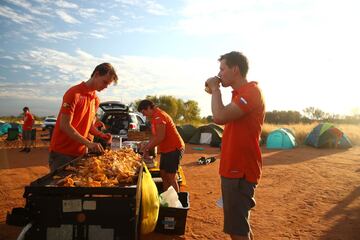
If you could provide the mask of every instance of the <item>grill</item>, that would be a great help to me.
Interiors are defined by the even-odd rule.
[[[137,178],[131,183],[123,184],[113,187],[57,187],[53,176],[66,176],[71,173],[65,170],[67,165],[73,165],[85,158],[85,156],[74,160],[68,164],[61,167],[54,172],[44,176],[36,180],[29,185],[25,187],[25,191],[23,196],[26,200],[25,208],[13,209],[12,214],[8,214],[7,223],[14,225],[23,225],[30,222],[32,225],[25,235],[25,239],[70,240],[86,240],[99,239],[106,240],[129,239],[138,239],[139,229],[139,221],[141,197],[141,182],[143,169],[141,165]]]

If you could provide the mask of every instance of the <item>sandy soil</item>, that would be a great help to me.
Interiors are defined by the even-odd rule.
[[[308,147],[300,147],[292,150],[282,151],[267,150],[263,148],[264,165],[262,178],[256,192],[257,205],[252,212],[251,219],[255,239],[359,239],[360,233],[360,147],[355,147],[347,151],[337,150],[316,149]],[[218,156],[220,149],[203,146],[204,150],[193,149],[197,145],[188,145],[182,163],[182,167],[186,175],[187,185],[186,189],[190,194],[190,209],[187,216],[186,233],[182,236],[172,236],[155,233],[142,237],[141,239],[167,240],[174,239],[231,239],[222,232],[222,209],[215,205],[220,196],[218,169],[220,159],[208,165],[197,165],[196,160],[202,156]],[[47,148],[38,143],[39,147],[34,149],[28,154],[18,152],[20,148],[0,148],[0,239],[16,239],[22,228],[5,225],[6,212],[15,207],[20,207],[24,206],[23,192],[24,186],[48,172],[47,161]]]

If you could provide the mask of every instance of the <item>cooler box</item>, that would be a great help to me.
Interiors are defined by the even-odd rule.
[[[189,193],[187,192],[179,192],[178,194],[180,202],[182,203],[183,207],[183,208],[161,207],[160,207],[158,219],[157,224],[155,230],[156,232],[175,235],[183,235],[185,232],[187,213],[190,207],[189,198]]]

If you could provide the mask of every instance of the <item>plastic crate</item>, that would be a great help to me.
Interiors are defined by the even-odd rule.
[[[158,220],[156,226],[155,231],[161,233],[175,235],[183,235],[185,232],[187,213],[190,207],[189,198],[189,193],[187,192],[179,192],[178,194],[180,202],[182,203],[183,207],[184,208],[161,207],[160,207]]]

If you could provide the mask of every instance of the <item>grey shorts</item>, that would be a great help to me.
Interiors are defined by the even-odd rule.
[[[51,172],[55,171],[58,168],[68,163],[77,157],[61,154],[62,153],[52,152],[54,151],[50,152],[48,161],[49,163],[49,167]]]
[[[221,177],[221,185],[223,202],[224,220],[224,232],[228,234],[234,235],[245,236],[249,236],[251,229],[249,221],[250,215],[250,210],[254,207],[256,203],[254,197],[254,192],[256,187],[256,183],[249,183],[245,178],[235,179]]]
[[[23,140],[31,140],[31,136],[32,130],[23,130],[22,132],[22,136]]]
[[[176,149],[176,150],[171,152],[165,153],[161,153],[160,162],[160,170],[163,170],[167,172],[168,173],[176,173],[178,169],[178,167],[182,158],[184,150],[182,149]]]

